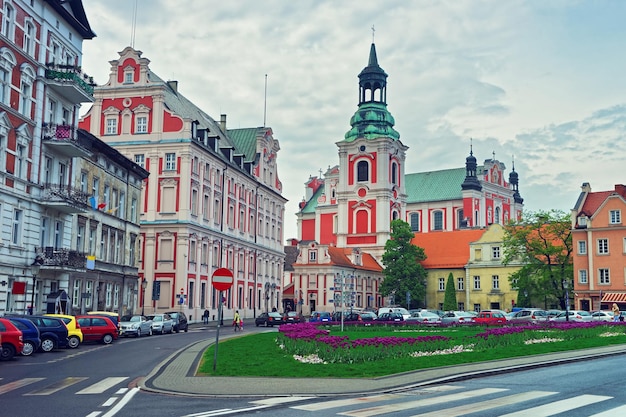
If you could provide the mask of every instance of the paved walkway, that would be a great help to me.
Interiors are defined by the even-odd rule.
[[[211,340],[202,340],[179,350],[163,362],[139,383],[140,388],[149,391],[191,396],[238,397],[293,396],[297,397],[350,395],[372,393],[381,393],[402,388],[409,388],[438,383],[450,382],[483,375],[502,373],[575,361],[587,360],[600,357],[626,353],[626,346],[618,345],[589,349],[548,354],[421,370],[382,377],[353,379],[339,378],[292,378],[270,377],[229,377],[195,376],[200,357],[207,347],[214,343],[214,336]],[[240,335],[224,329],[231,329],[227,326],[220,331],[220,341]]]

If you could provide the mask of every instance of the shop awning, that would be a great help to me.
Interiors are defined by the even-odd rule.
[[[294,283],[290,283],[284,288],[283,293],[283,298],[294,298],[294,291],[295,287]]]
[[[606,303],[626,303],[626,293],[608,292],[603,294],[601,302]]]

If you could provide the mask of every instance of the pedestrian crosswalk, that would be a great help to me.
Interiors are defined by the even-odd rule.
[[[524,416],[543,417],[558,415],[581,415],[593,417],[604,417],[626,415],[626,405],[623,398],[615,398],[611,396],[586,394],[575,395],[545,390],[534,390],[514,392],[507,388],[475,388],[456,385],[442,385],[401,393],[395,393],[331,400],[317,398],[290,405],[287,398],[284,405],[301,413],[313,415],[361,417],[370,417],[386,415],[410,415],[414,417],[453,417],[469,415],[485,415],[505,417],[520,417]],[[254,401],[253,403],[260,406],[272,401],[276,403],[277,398]]]
[[[45,396],[52,395],[62,390],[71,389],[75,389],[74,394],[80,395],[97,394],[101,394],[121,384],[129,378],[127,377],[109,377],[91,381],[91,377],[69,377],[57,379],[38,377],[24,378],[13,381],[8,381],[0,377],[0,398],[5,394],[9,393],[26,396]]]

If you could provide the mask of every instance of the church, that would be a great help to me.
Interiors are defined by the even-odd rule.
[[[427,258],[429,276],[437,264],[461,269],[453,274],[466,275],[471,242],[478,240],[491,224],[506,224],[511,219],[521,218],[523,201],[518,188],[518,175],[513,167],[506,180],[504,163],[495,159],[495,154],[479,166],[471,146],[464,167],[425,172],[407,173],[407,148],[400,139],[400,134],[394,128],[395,121],[387,106],[387,73],[379,66],[375,44],[371,43],[367,65],[359,74],[359,97],[358,108],[350,120],[351,127],[342,140],[337,142],[339,163],[328,167],[326,172],[309,178],[305,185],[305,195],[297,211],[298,236],[287,251],[287,258],[294,260],[290,268],[286,265],[283,298],[283,305],[296,304],[304,315],[316,310],[332,311],[346,305],[356,308],[375,308],[391,303],[378,293],[379,285],[383,277],[381,259],[386,241],[390,238],[390,221],[400,218],[408,223],[415,234],[414,244],[443,259]],[[445,252],[437,249],[459,241],[467,243],[460,249],[467,253],[451,265]],[[437,309],[443,301],[432,297],[417,304]],[[492,302],[480,308],[504,308],[501,302]],[[471,305],[468,294],[463,307]]]

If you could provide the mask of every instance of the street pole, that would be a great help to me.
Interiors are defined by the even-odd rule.
[[[218,317],[218,320],[216,332],[216,339],[215,343],[214,356],[213,371],[217,370],[216,369],[218,350],[219,335],[220,329],[222,322],[222,306],[223,302],[222,301],[223,297],[222,295],[222,291],[219,291]]]

